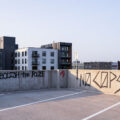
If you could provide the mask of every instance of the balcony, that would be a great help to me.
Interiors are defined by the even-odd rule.
[[[39,54],[37,53],[32,53],[32,57],[38,58],[39,56]]]
[[[40,64],[38,61],[32,61],[32,65],[36,66]]]
[[[70,65],[72,63],[66,62],[62,62],[59,64],[64,65]]]
[[[59,56],[63,59],[71,59],[71,56]]]

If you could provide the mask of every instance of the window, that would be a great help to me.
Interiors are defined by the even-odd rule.
[[[19,65],[17,69],[20,70],[20,66]]]
[[[64,57],[69,57],[67,52],[61,52],[61,56]]]
[[[46,70],[46,66],[44,66],[43,65],[42,70]]]
[[[49,63],[54,64],[54,59],[51,59],[51,62]]]
[[[32,51],[32,57],[39,57],[38,51]]]
[[[36,51],[32,51],[32,55],[37,55],[39,53]]]
[[[51,52],[51,56],[54,57],[54,52]]]
[[[37,58],[33,58],[35,59],[32,59],[32,64],[35,65],[39,65],[38,59]]]
[[[22,70],[24,70],[24,66],[22,66]]]
[[[39,53],[36,51],[32,51],[32,54],[36,54],[35,55]]]
[[[54,66],[51,66],[51,70],[54,70]]]
[[[46,64],[46,59],[42,59],[42,63],[45,64]]]
[[[27,67],[25,65],[25,70],[27,70]]]
[[[42,53],[42,56],[46,56],[46,52],[44,50]]]
[[[18,59],[18,64],[20,64],[20,59]]]
[[[65,51],[67,49],[64,47],[62,47],[62,51]]]
[[[25,51],[25,56],[27,56],[27,51]]]
[[[24,56],[24,52],[22,52],[22,56]]]
[[[20,52],[18,52],[18,57],[20,57]]]
[[[66,53],[66,56],[69,57],[68,53]]]
[[[22,64],[24,64],[24,59],[22,59]]]
[[[27,59],[25,59],[25,64],[27,64]]]
[[[64,51],[68,51],[68,47],[65,46],[60,48],[62,49],[60,50]]]
[[[38,67],[36,66],[32,66],[32,70],[38,70]]]

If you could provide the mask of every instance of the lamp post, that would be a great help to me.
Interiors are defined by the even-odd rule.
[[[76,66],[76,78],[78,81],[78,52],[75,52],[75,56]]]

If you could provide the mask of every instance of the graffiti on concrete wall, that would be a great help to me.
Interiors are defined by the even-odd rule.
[[[117,75],[111,71],[109,72],[103,71],[99,71],[95,74],[97,75],[93,75],[93,73],[92,72],[81,74],[80,75],[80,86],[83,86],[81,85],[86,86],[91,86],[92,82],[97,85],[98,88],[111,88],[113,83],[114,82],[118,82],[116,83],[120,84],[120,75],[117,74]],[[119,92],[120,92],[120,88],[118,89],[114,92],[115,94]]]
[[[0,80],[3,79],[7,79],[14,78],[12,79],[21,77],[23,78],[32,77],[30,78],[37,77],[44,77],[44,71],[34,71],[28,72],[30,71],[26,72],[28,71],[14,71],[16,72],[12,71],[14,72],[1,72],[0,75]]]
[[[80,74],[80,87],[82,85],[86,86],[90,86],[91,84],[91,73],[85,73],[84,75]]]
[[[60,75],[63,79],[65,75],[65,71],[63,70],[61,72],[60,70]]]

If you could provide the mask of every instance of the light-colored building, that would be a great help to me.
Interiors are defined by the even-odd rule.
[[[58,50],[52,49],[45,49],[41,48],[27,47],[29,48],[24,48],[16,50],[15,53],[15,69],[20,70],[51,70],[58,69]]]
[[[82,63],[79,61],[73,61],[72,65],[72,69],[77,69],[78,66],[78,69],[84,69],[84,63]]]

